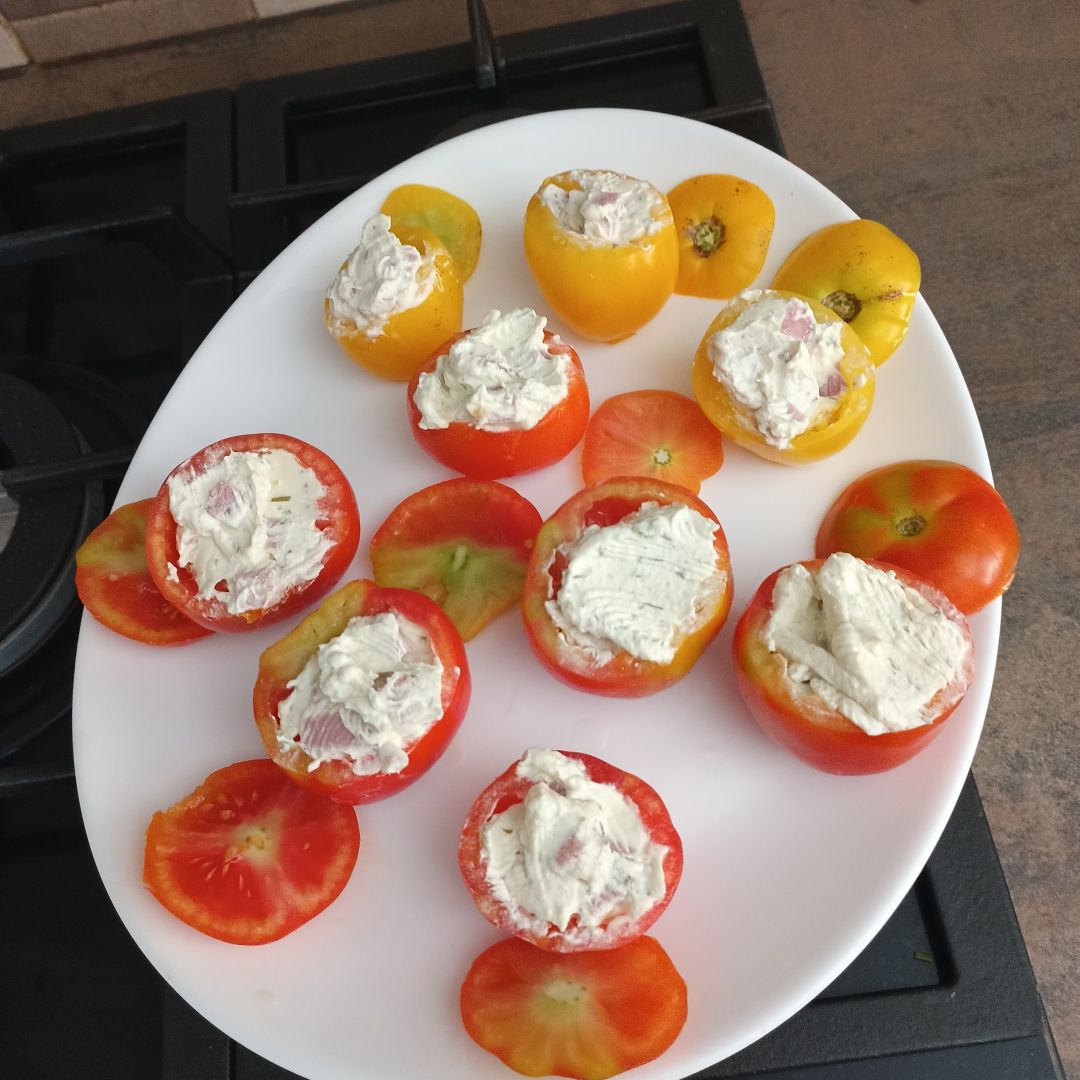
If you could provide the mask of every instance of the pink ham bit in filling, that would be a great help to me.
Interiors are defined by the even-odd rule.
[[[225,481],[221,481],[214,485],[206,504],[206,512],[217,520],[223,521],[230,517],[235,509],[237,497],[234,487]]]
[[[812,314],[804,305],[797,301],[791,301],[787,307],[780,325],[780,331],[789,337],[804,342],[808,340],[816,323]]]
[[[846,385],[842,376],[838,372],[829,376],[826,382],[819,386],[819,395],[824,398],[835,398],[841,395]]]

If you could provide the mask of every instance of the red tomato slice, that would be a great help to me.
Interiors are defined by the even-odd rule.
[[[95,619],[110,630],[144,644],[165,646],[186,644],[208,635],[212,631],[193,622],[163,597],[148,574],[146,558],[146,526],[152,498],[119,507],[91,532],[76,553],[76,589],[82,603]]]
[[[642,390],[617,395],[604,401],[592,416],[585,433],[582,456],[582,475],[587,486],[620,476],[644,476],[679,485],[697,494],[702,480],[716,473],[723,464],[724,456],[722,435],[706,417],[696,402],[680,394],[664,390]]]
[[[212,630],[240,632],[283,619],[326,594],[339,581],[356,552],[360,534],[360,523],[354,494],[344,474],[324,452],[294,437],[270,432],[230,437],[209,445],[172,470],[154,499],[147,526],[146,558],[150,575],[162,595],[190,619]],[[271,606],[235,614],[218,598],[199,598],[199,589],[189,569],[179,567],[178,528],[170,510],[168,479],[178,475],[193,477],[202,474],[231,453],[262,452],[281,449],[294,456],[301,465],[311,470],[325,491],[316,504],[322,516],[315,524],[331,541],[316,578],[293,587]]]
[[[472,964],[460,991],[462,1021],[470,1038],[520,1074],[534,1077],[554,1075],[590,1080],[602,1080],[655,1059],[672,1045],[684,1026],[687,1015],[687,987],[667,954],[654,938],[642,937],[630,944],[608,952],[559,955],[543,952],[517,939],[503,940],[480,954]]]
[[[468,423],[455,422],[442,429],[425,429],[420,426],[421,414],[414,400],[421,374],[433,372],[439,358],[447,354],[452,344],[472,331],[456,334],[439,347],[412,378],[407,391],[408,415],[414,437],[423,450],[445,466],[473,478],[493,480],[546,467],[564,458],[581,439],[589,419],[590,401],[581,360],[572,346],[545,329],[544,340],[549,352],[568,355],[570,362],[568,396],[556,405],[531,429],[501,432],[481,430]]]
[[[268,760],[238,762],[211,774],[196,790],[168,810],[155,812],[147,831],[143,880],[152,894],[176,917],[205,934],[234,944],[257,945],[280,939],[324,910],[342,892],[357,860],[360,838],[354,810],[302,791]]]
[[[911,460],[871,470],[848,485],[827,513],[816,535],[815,554],[819,559],[840,551],[901,566],[940,587],[964,614],[973,614],[1005,591],[1014,577],[1020,544],[1017,526],[1003,499],[987,481],[961,464],[930,460]]]
[[[471,640],[492,619],[515,604],[521,594],[534,538],[542,520],[536,507],[510,487],[490,481],[456,478],[430,486],[406,498],[390,514],[372,538],[370,553],[375,581],[380,585],[418,590],[436,602],[448,614],[464,640]]]
[[[493,816],[524,800],[534,781],[518,775],[519,762],[515,762],[478,795],[465,821],[459,843],[458,859],[462,876],[480,911],[493,925],[542,949],[557,952],[570,952],[619,949],[643,935],[666,909],[680,881],[683,865],[682,843],[663,801],[653,788],[638,777],[590,755],[562,750],[564,756],[582,762],[589,781],[614,787],[633,805],[651,841],[668,849],[662,862],[666,892],[654,905],[635,919],[623,916],[600,928],[589,930],[580,926],[577,915],[572,916],[565,930],[548,922],[545,932],[539,933],[525,922],[535,916],[496,897],[487,878],[487,858],[484,853],[483,828]]]
[[[358,803],[375,801],[396,793],[419,778],[439,759],[459,727],[468,705],[471,687],[469,667],[461,639],[448,617],[432,602],[415,591],[376,587],[371,581],[352,581],[329,597],[285,637],[264,651],[259,662],[259,673],[253,695],[254,718],[269,756],[296,784],[340,802]],[[371,616],[390,612],[424,630],[443,669],[441,694],[442,716],[417,740],[403,747],[409,761],[401,771],[358,775],[352,771],[352,759],[324,760],[313,768],[314,760],[299,746],[283,747],[278,740],[280,704],[292,693],[287,684],[297,677],[320,646],[338,636],[354,616]]]
[[[698,624],[681,640],[674,658],[669,664],[640,659],[622,651],[604,664],[566,640],[546,609],[546,602],[558,593],[566,560],[558,548],[578,541],[589,525],[614,525],[649,501],[662,505],[683,504],[716,522],[716,516],[706,504],[683,487],[638,477],[621,477],[583,490],[566,502],[539,530],[528,567],[522,604],[526,634],[535,654],[553,675],[575,688],[612,696],[642,696],[657,692],[685,676],[721,628],[730,609],[732,593],[731,563],[722,527],[715,533],[716,567],[725,577],[724,587],[703,607]]]
[[[869,564],[894,573],[901,583],[917,591],[962,629],[969,645],[961,676],[940,691],[932,703],[933,721],[909,730],[870,735],[812,693],[800,689],[787,677],[785,657],[768,650],[764,637],[772,609],[774,584],[783,567],[765,579],[735,627],[733,653],[737,684],[756,722],[771,738],[803,760],[825,772],[854,775],[883,772],[904,763],[931,742],[963,698],[974,674],[974,652],[970,630],[964,617],[938,588],[904,569],[866,559]],[[824,560],[809,560],[801,564],[816,571]]]

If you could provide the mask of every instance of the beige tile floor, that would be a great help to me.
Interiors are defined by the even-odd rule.
[[[1080,642],[1080,357],[1076,299],[1080,270],[1080,6],[1071,0],[987,0],[857,4],[840,0],[742,0],[789,156],[835,191],[862,215],[884,220],[921,254],[923,291],[953,345],[982,421],[997,485],[1016,515],[1024,541],[1019,574],[1005,601],[997,679],[975,770],[1021,925],[1066,1070],[1080,1078],[1080,713],[1077,673]],[[394,0],[364,8],[362,34],[350,5],[263,25],[0,78],[0,126],[11,126],[290,72],[437,46],[467,36],[464,3]],[[649,4],[611,0],[562,0],[542,6],[526,0],[488,0],[497,33]]]

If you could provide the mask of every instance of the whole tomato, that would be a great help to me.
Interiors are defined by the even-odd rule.
[[[787,676],[788,661],[781,653],[769,650],[765,636],[773,607],[773,594],[778,576],[788,567],[779,568],[761,584],[736,626],[733,641],[733,656],[737,685],[751,713],[764,732],[787,750],[816,768],[829,773],[854,775],[882,772],[906,762],[935,738],[966,692],[974,673],[974,652],[970,630],[962,614],[938,588],[905,570],[870,561],[870,565],[893,572],[901,584],[918,592],[962,630],[968,644],[960,674],[937,694],[928,707],[930,722],[909,729],[870,735],[802,684]],[[823,559],[802,562],[811,572],[820,569]]]
[[[614,343],[633,334],[655,316],[673,293],[679,269],[679,248],[674,221],[664,194],[652,188],[656,201],[653,216],[657,228],[623,244],[597,243],[564,228],[540,197],[549,184],[568,191],[581,190],[580,172],[565,172],[545,179],[527,205],[524,224],[524,246],[528,264],[548,305],[567,325],[586,338]],[[612,174],[622,180],[634,179]]]
[[[464,646],[451,621],[437,605],[422,594],[404,589],[382,588],[367,580],[349,581],[287,635],[262,653],[253,694],[254,718],[269,757],[298,785],[340,802],[363,803],[385,798],[415,781],[439,759],[459,727],[469,702],[471,682]],[[289,687],[320,648],[343,632],[354,616],[375,616],[390,612],[424,630],[442,667],[441,715],[422,737],[403,747],[409,759],[403,770],[359,775],[352,770],[352,762],[343,757],[316,763],[301,746],[283,746],[278,738],[280,705],[293,692]]]
[[[1013,579],[1021,542],[1017,526],[1003,499],[988,482],[963,464],[934,460],[909,460],[875,469],[854,480],[830,507],[816,535],[815,554],[819,559],[840,551],[901,566],[938,586],[963,613],[972,614],[1003,593]]]
[[[752,411],[733,396],[715,375],[708,344],[713,335],[731,325],[752,305],[764,300],[776,299],[801,300],[808,304],[818,324],[838,321],[835,315],[807,297],[776,290],[756,290],[741,295],[725,305],[709,326],[695,353],[691,374],[693,392],[706,416],[727,437],[744,448],[771,461],[787,464],[812,462],[834,454],[851,442],[868,417],[874,396],[874,370],[865,347],[850,326],[841,327],[840,342],[845,351],[838,367],[843,385],[838,387],[837,408],[825,420],[796,435],[787,447],[779,447],[767,441],[758,428]]]

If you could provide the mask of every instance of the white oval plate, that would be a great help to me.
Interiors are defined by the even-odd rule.
[[[170,916],[141,885],[144,833],[153,811],[177,802],[216,768],[263,753],[251,716],[250,696],[260,652],[289,627],[209,638],[179,650],[154,650],[123,640],[84,616],[75,679],[73,728],[79,794],[93,854],[112,900],[133,937],[166,980],[200,1013],[242,1044],[290,1070],[319,1080],[412,1077],[505,1078],[510,1072],[467,1037],[458,1018],[458,988],[473,957],[500,937],[479,915],[459,878],[455,856],[459,828],[475,795],[530,745],[587,751],[643,777],[664,797],[685,844],[685,872],[679,892],[653,931],[689,985],[689,1019],[673,1048],[634,1075],[679,1078],[736,1052],[792,1015],[842,971],[880,928],[919,873],[947,821],[971,762],[987,706],[995,663],[1000,604],[973,619],[978,659],[976,683],[940,737],[918,758],[891,773],[862,779],[825,776],[788,755],[758,731],[736,691],[730,660],[731,627],[761,580],[782,563],[809,557],[819,519],[845,484],[871,467],[914,456],[957,460],[990,477],[982,435],[962,376],[935,318],[920,299],[905,343],[879,372],[877,399],[866,427],[847,450],[802,468],[771,465],[729,444],[724,468],[701,489],[730,538],[736,598],[728,625],[685,680],[655,697],[621,702],[574,691],[553,680],[532,657],[514,612],[489,625],[468,647],[475,693],[463,727],[441,762],[414,786],[386,801],[357,809],[363,841],[356,870],[339,899],[321,915],[278,943],[255,948],[231,946],[200,935]],[[760,283],[768,283],[788,251],[810,231],[854,215],[839,199],[788,161],[729,133],[673,116],[608,109],[534,115],[475,131],[427,150],[354,193],[307,230],[250,285],[194,355],[147,432],[120,491],[119,504],[149,496],[175,464],[215,439],[244,432],[282,431],[312,442],[336,459],[354,484],[366,539],[404,496],[450,475],[416,447],[405,419],[404,389],[355,369],[326,335],[321,318],[323,289],[391,189],[408,181],[438,185],[470,201],[484,222],[484,251],[465,295],[465,326],[475,325],[490,308],[545,307],[524,261],[520,234],[524,206],[543,177],[572,167],[607,168],[646,178],[665,191],[692,174],[726,171],[755,181],[776,203],[776,229]],[[566,332],[583,357],[594,405],[616,392],[654,386],[689,393],[690,359],[719,303],[675,296],[651,324],[618,346],[589,344]],[[555,467],[511,481],[547,517],[581,485],[577,452]],[[351,576],[371,573],[364,542]]]

